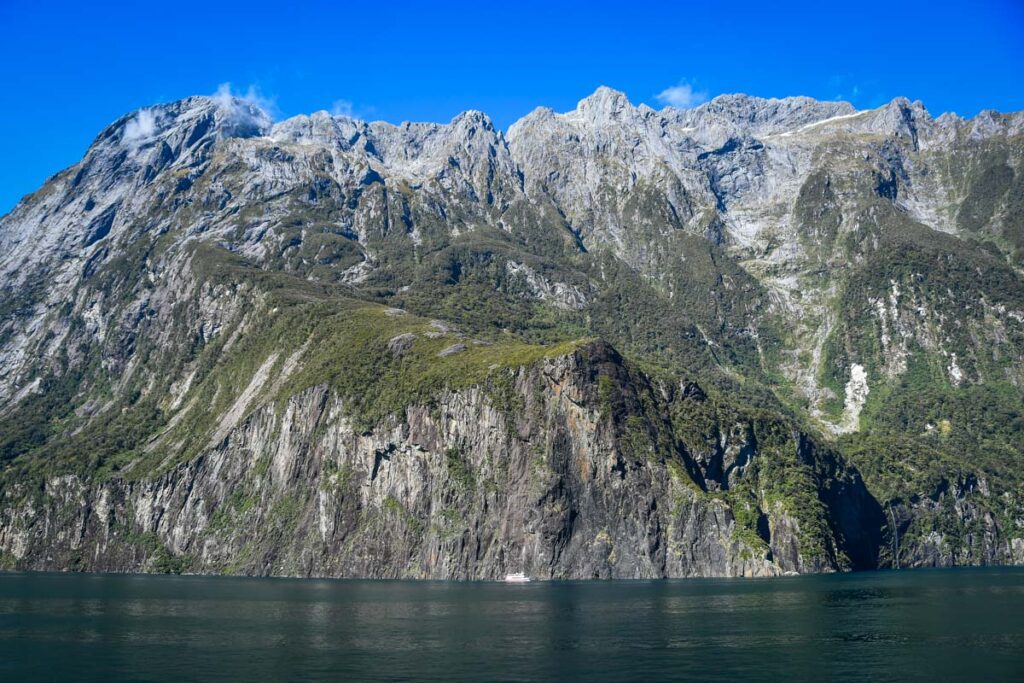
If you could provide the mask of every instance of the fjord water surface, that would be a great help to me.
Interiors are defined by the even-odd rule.
[[[310,580],[68,574],[0,574],[0,680],[361,680],[548,680],[571,681],[668,680],[1024,680],[1024,569],[959,569],[891,572],[753,580],[693,580],[637,582],[538,582],[527,584]]]

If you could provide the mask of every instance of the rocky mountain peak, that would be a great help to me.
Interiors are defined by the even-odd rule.
[[[717,118],[739,127],[754,135],[774,134],[833,117],[852,114],[857,110],[848,102],[823,102],[807,97],[763,98],[740,94],[728,94],[718,96],[691,111],[690,120]]]
[[[302,144],[318,144],[331,147],[338,146],[345,148],[355,135],[366,126],[364,122],[341,116],[333,116],[324,110],[308,115],[298,115],[275,124],[268,134],[274,141]]]
[[[118,142],[125,146],[138,147],[153,143],[159,140],[172,141],[185,141],[190,144],[207,137],[215,139],[252,137],[266,134],[272,128],[273,120],[268,113],[255,104],[246,100],[226,95],[211,96],[195,96],[169,103],[140,109],[120,119],[109,127],[98,137],[97,142]]]
[[[495,128],[492,119],[484,112],[477,110],[468,110],[459,114],[452,119],[451,126],[481,127],[492,132]]]
[[[581,100],[577,105],[576,112],[579,116],[592,121],[610,121],[619,118],[622,114],[633,110],[633,106],[624,93],[605,86],[600,86],[593,94]]]

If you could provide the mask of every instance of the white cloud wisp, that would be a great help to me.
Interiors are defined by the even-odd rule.
[[[691,108],[700,105],[708,100],[708,92],[695,90],[693,86],[684,82],[674,86],[670,87],[657,94],[656,98],[659,102],[673,107],[682,109]]]

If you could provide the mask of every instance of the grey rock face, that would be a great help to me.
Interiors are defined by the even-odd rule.
[[[343,415],[341,401],[322,386],[292,397],[281,414],[269,407],[255,411],[203,455],[153,480],[90,483],[74,476],[49,478],[40,491],[8,489],[0,507],[0,547],[23,568],[122,571],[165,569],[176,562],[189,571],[271,575],[494,579],[516,570],[541,578],[652,578],[672,576],[764,576],[799,570],[833,570],[840,567],[827,557],[801,558],[795,520],[781,509],[771,513],[770,543],[751,545],[739,532],[729,504],[706,495],[678,472],[680,452],[667,453],[670,462],[653,455],[655,444],[642,439],[652,455],[642,459],[622,446],[621,425],[642,417],[657,424],[659,416],[637,414],[635,378],[612,350],[596,345],[584,353],[558,358],[515,372],[511,382],[524,404],[518,416],[500,412],[480,389],[445,394],[434,409],[415,406],[369,433],[359,433]],[[599,369],[615,378],[623,397],[614,420],[603,417],[590,376]],[[747,457],[759,457],[748,443]]]

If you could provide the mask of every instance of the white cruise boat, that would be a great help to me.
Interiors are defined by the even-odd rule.
[[[517,573],[511,573],[506,575],[504,581],[507,583],[526,583],[532,580],[522,572]]]

